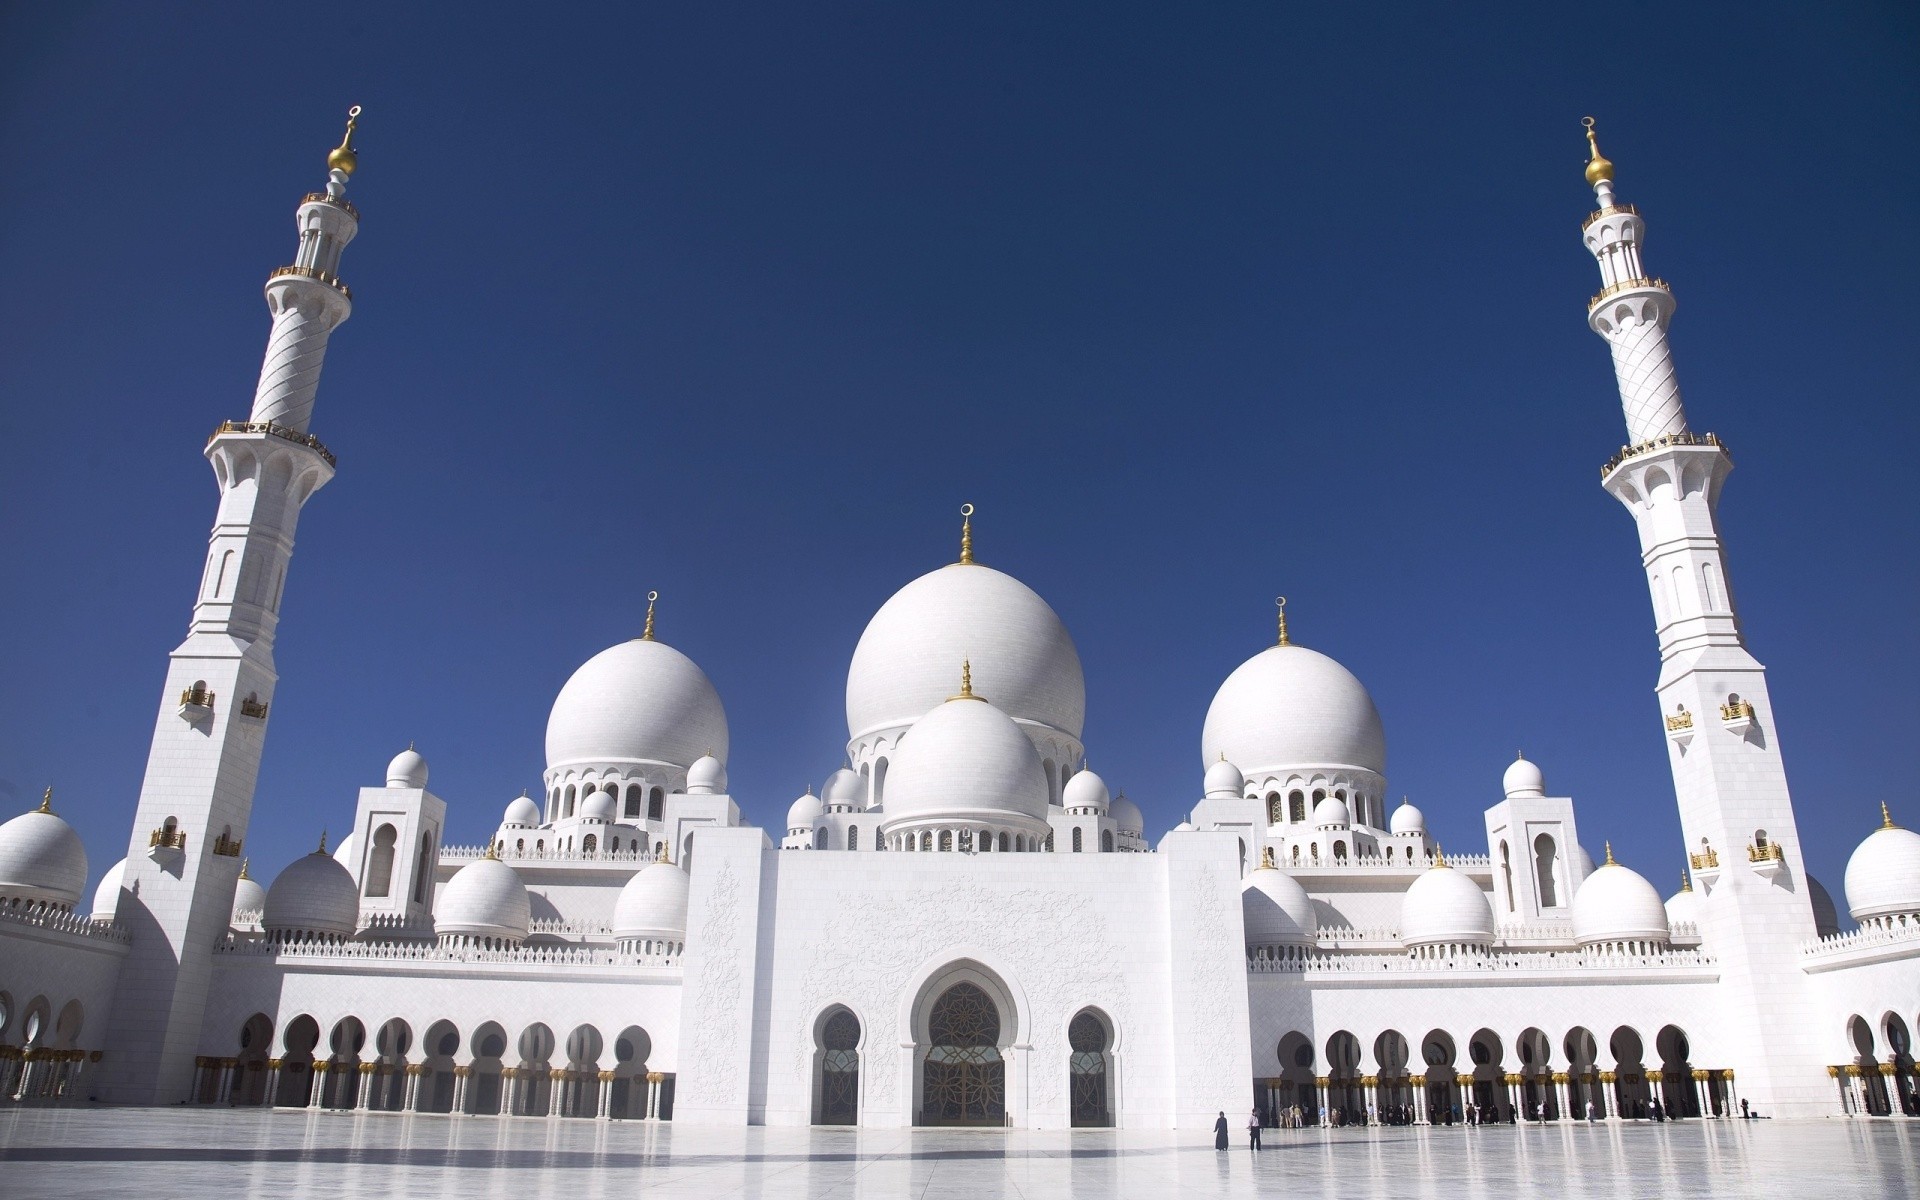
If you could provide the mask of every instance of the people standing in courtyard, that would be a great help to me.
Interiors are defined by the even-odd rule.
[[[1261,1134],[1262,1122],[1258,1108],[1254,1108],[1250,1113],[1247,1127],[1249,1136],[1250,1150],[1257,1151],[1261,1148]]]
[[[1214,1127],[1215,1137],[1215,1149],[1222,1151],[1228,1149],[1228,1142],[1229,1136],[1228,1123],[1223,1110],[1219,1114]]]

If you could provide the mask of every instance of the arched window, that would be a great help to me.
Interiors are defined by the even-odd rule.
[[[1269,792],[1266,798],[1270,823],[1283,823],[1285,816],[1282,798],[1278,792]]]
[[[828,831],[824,827],[816,830],[814,841],[814,848],[818,850],[825,850],[828,846]]]
[[[874,763],[873,784],[873,795],[872,806],[878,807],[884,804],[884,795],[888,770],[888,759],[882,756]]]
[[[1513,894],[1513,882],[1508,844],[1503,840],[1500,844],[1500,852],[1503,889],[1506,899],[1509,912],[1515,911],[1515,900]]]
[[[849,826],[847,834],[847,850],[856,852],[859,848],[859,830],[857,826]]]
[[[1070,1124],[1074,1127],[1106,1127],[1112,1124],[1109,1099],[1107,1050],[1109,1038],[1105,1024],[1092,1011],[1082,1011],[1069,1025]]]
[[[859,1022],[849,1011],[841,1009],[829,1017],[822,1030],[820,1044],[821,1076],[818,1125],[854,1125],[858,1118]]]
[[[1536,877],[1541,906],[1545,908],[1558,907],[1555,867],[1557,851],[1553,838],[1543,832],[1535,840],[1534,847],[1536,858]]]
[[[1755,845],[1757,849],[1764,850],[1768,847],[1768,837],[1765,829],[1756,829],[1755,834]]]
[[[412,897],[414,903],[427,903],[427,890],[431,885],[435,849],[432,831],[422,832]]]
[[[576,799],[576,787],[570,784],[565,788],[561,817],[571,817],[574,811]]]
[[[1082,830],[1076,826],[1071,830],[1071,849],[1073,853],[1078,853],[1082,852],[1083,846],[1083,841]]]
[[[593,834],[586,834],[582,840],[581,845],[582,850],[585,854],[592,855],[597,850],[597,837]]]
[[[1008,833],[1004,831],[999,834],[999,850],[1007,853],[1010,849],[1010,838]]]
[[[1347,844],[1343,841],[1335,841],[1333,845],[1333,856],[1336,861],[1344,862],[1347,858]]]
[[[922,831],[920,835],[920,850],[929,852],[933,850],[933,833],[930,831]]]
[[[943,829],[939,834],[939,845],[938,847],[940,851],[951,851],[953,848],[953,838],[952,831]]]
[[[390,893],[397,837],[397,831],[391,823],[384,823],[375,831],[368,860],[364,894],[369,897],[387,897]]]
[[[623,815],[625,819],[632,820],[639,819],[641,815],[644,797],[644,790],[640,784],[634,783],[626,787]]]
[[[1102,848],[1102,852],[1110,853],[1114,850],[1113,834],[1111,830],[1103,830],[1101,836]]]
[[[665,792],[662,787],[654,786],[649,793],[647,818],[652,821],[658,821],[663,819],[663,809]]]
[[[1303,792],[1296,790],[1289,795],[1289,818],[1292,823],[1303,823],[1306,819],[1306,800]]]

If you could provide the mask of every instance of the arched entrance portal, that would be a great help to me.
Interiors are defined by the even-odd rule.
[[[928,1048],[923,1065],[921,1125],[1000,1126],[1005,1124],[1005,1062],[999,1051],[1002,1017],[993,999],[978,985],[963,980],[946,989],[933,1004],[928,1021]]]
[[[819,1080],[817,1125],[853,1125],[858,1123],[860,1022],[849,1010],[840,1007],[831,1013],[819,1029]]]
[[[1068,1033],[1069,1046],[1070,1120],[1071,1127],[1110,1127],[1113,1123],[1111,1108],[1107,1049],[1111,1040],[1106,1022],[1094,1010],[1083,1010],[1070,1023]]]

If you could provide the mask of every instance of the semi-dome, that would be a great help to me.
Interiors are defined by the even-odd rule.
[[[699,795],[725,794],[728,784],[728,777],[725,765],[710,753],[702,756],[689,767],[686,788],[688,794]]]
[[[538,826],[541,822],[541,814],[538,804],[524,794],[509,803],[503,817],[503,824],[513,826]]]
[[[1102,813],[1108,812],[1111,804],[1110,791],[1101,776],[1090,770],[1083,769],[1070,777],[1062,793],[1062,807],[1069,809],[1087,808]]]
[[[1394,810],[1390,817],[1390,833],[1394,835],[1424,835],[1427,831],[1424,815],[1420,809],[1403,799],[1402,803]]]
[[[1292,945],[1313,945],[1317,934],[1317,919],[1311,899],[1300,883],[1285,872],[1264,865],[1249,874],[1243,884],[1242,899],[1246,941],[1249,946]]]
[[[616,902],[612,931],[615,938],[625,940],[644,939],[683,940],[686,932],[690,880],[685,871],[671,862],[657,862],[636,873],[623,888]]]
[[[618,806],[614,793],[604,790],[597,790],[588,793],[581,803],[579,813],[582,819],[610,823],[616,820],[618,813]]]
[[[860,776],[851,769],[844,767],[835,771],[828,779],[822,789],[822,800],[827,806],[848,807],[861,807],[864,800],[864,787]]]
[[[1136,804],[1123,794],[1113,798],[1110,807],[1110,814],[1120,829],[1138,834],[1144,832],[1144,821],[1142,813]]]
[[[1920,834],[1895,825],[1883,807],[1883,825],[1867,837],[1850,856],[1844,878],[1844,888],[1852,917],[1859,921],[1907,913],[1920,913]]]
[[[949,565],[917,578],[894,594],[870,620],[854,652],[847,679],[846,712],[850,737],[857,739],[875,731],[910,726],[952,695],[956,665],[970,658],[977,692],[1014,721],[1048,726],[1078,740],[1084,723],[1085,687],[1080,657],[1063,623],[1042,598],[1019,580],[989,567],[969,563]],[[890,777],[887,801],[891,809],[892,785]]]
[[[1351,823],[1351,815],[1348,806],[1338,798],[1329,796],[1318,803],[1313,810],[1313,822],[1317,828],[1348,828]]]
[[[1350,767],[1383,775],[1386,755],[1383,728],[1372,698],[1359,680],[1333,658],[1302,646],[1286,644],[1270,647],[1239,666],[1218,689],[1205,718],[1202,741],[1203,762],[1223,756],[1248,774],[1259,775],[1295,767]]]
[[[249,876],[249,863],[243,861],[240,874],[236,882],[235,895],[230,915],[230,924],[236,927],[260,923],[267,901],[267,890]]]
[[[531,902],[526,886],[514,868],[490,855],[466,864],[437,892],[434,917],[435,932],[442,936],[499,939],[514,943],[525,941],[531,926]]]
[[[889,778],[885,809],[890,827],[904,821],[933,818],[995,821],[1015,817],[1043,823],[1049,808],[1049,790],[1040,758],[1032,742],[1004,711],[978,698],[965,695],[940,705],[914,723],[897,752]]]
[[[83,899],[88,877],[88,863],[81,839],[66,821],[51,811],[51,789],[39,808],[20,815],[0,825],[0,894],[71,909]]]
[[[93,896],[91,920],[109,922],[115,920],[127,859],[122,858],[107,869]]]
[[[1206,768],[1203,785],[1204,796],[1211,799],[1236,799],[1244,796],[1245,786],[1244,776],[1236,766],[1222,757]]]
[[[789,806],[786,829],[811,829],[824,810],[821,798],[814,796],[810,789]]]
[[[386,786],[393,788],[426,789],[429,775],[427,761],[411,746],[394,757],[389,763],[386,774]]]
[[[261,925],[270,932],[309,933],[345,938],[354,935],[358,916],[357,888],[350,871],[321,849],[293,861],[276,877],[265,898]]]
[[[1581,945],[1610,942],[1667,942],[1671,936],[1667,909],[1653,885],[1638,873],[1613,861],[1609,848],[1608,860],[1586,877],[1577,890],[1572,907],[1572,920],[1575,938]]]
[[[705,673],[686,655],[664,643],[643,638],[620,643],[593,656],[567,680],[551,710],[545,739],[548,770],[594,765],[664,764],[683,769],[709,754],[724,761],[729,745],[728,724],[720,699]]]
[[[1488,897],[1468,876],[1441,861],[1416,879],[1403,896],[1401,919],[1402,942],[1409,947],[1449,944],[1488,946],[1495,937],[1494,915]]]
[[[1508,798],[1524,798],[1543,797],[1545,793],[1544,776],[1540,766],[1526,759],[1523,754],[1507,767],[1503,777],[1503,791]]]

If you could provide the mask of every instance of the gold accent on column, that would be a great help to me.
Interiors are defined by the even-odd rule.
[[[1585,170],[1585,177],[1590,186],[1614,179],[1614,164],[1603,156],[1598,148],[1594,127],[1595,123],[1593,116],[1582,117],[1582,124],[1585,128],[1585,135],[1590,145],[1590,159]]]
[[[354,105],[349,110],[347,124],[341,145],[331,151],[327,158],[327,164],[330,170],[338,170],[347,175],[352,175],[357,167],[357,153],[351,143],[357,127],[357,119],[362,110],[360,105]]]

